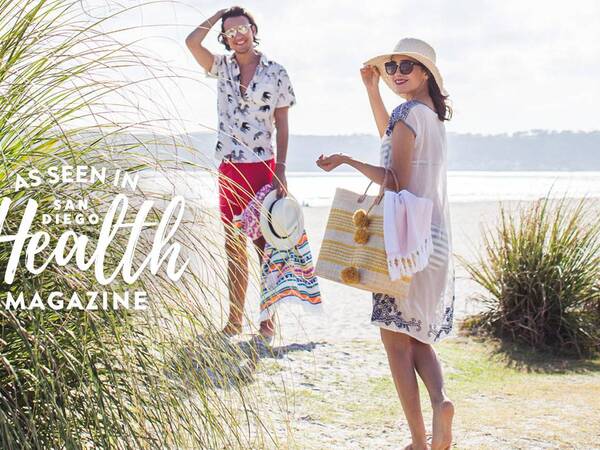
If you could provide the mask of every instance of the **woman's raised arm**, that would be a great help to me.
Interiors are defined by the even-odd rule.
[[[390,117],[385,107],[380,93],[379,86],[380,75],[376,67],[372,66],[366,66],[360,69],[362,79],[367,91],[371,108],[373,113],[380,137],[383,137],[388,124],[389,118]]]

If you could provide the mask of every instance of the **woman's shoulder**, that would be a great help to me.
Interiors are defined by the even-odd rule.
[[[390,136],[397,122],[402,121],[417,136],[422,128],[431,126],[433,122],[439,122],[437,114],[429,105],[417,100],[409,100],[399,105],[392,111],[386,132]]]
[[[402,103],[395,108],[392,112],[392,116],[397,116],[404,119],[408,116],[412,111],[414,115],[425,113],[432,113],[438,116],[434,109],[425,103],[421,101],[417,100],[409,100]]]
[[[417,109],[423,103],[413,100],[404,102],[393,109],[386,131],[386,135],[391,135],[392,132],[395,125],[400,121],[406,124],[413,132],[416,136],[416,123],[418,120],[419,113],[411,112]]]
[[[422,104],[415,100],[409,100],[402,103],[394,108],[391,114],[392,117],[397,117],[403,119],[407,117],[411,110]]]

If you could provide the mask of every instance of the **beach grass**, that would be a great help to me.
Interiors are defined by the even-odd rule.
[[[486,291],[477,297],[486,309],[463,323],[463,328],[468,328],[475,334],[481,331],[534,350],[589,356],[600,351],[600,234],[600,223],[597,217],[598,209],[596,203],[584,198],[570,203],[567,198],[552,200],[546,198],[515,210],[502,207],[499,213],[500,220],[497,226],[484,229],[484,249],[474,262],[459,258],[472,279]]]
[[[102,267],[104,274],[118,273],[114,280],[102,284],[93,269],[84,271],[73,259],[61,263],[51,256],[57,242],[68,230],[88,238],[84,253],[87,259],[99,245],[100,225],[65,226],[57,222],[42,223],[40,215],[55,212],[54,200],[89,200],[89,212],[104,218],[116,195],[124,192],[130,200],[123,222],[132,224],[145,200],[152,201],[146,220],[160,222],[172,194],[139,187],[123,190],[111,184],[119,170],[134,175],[143,170],[167,170],[173,161],[161,161],[152,150],[155,135],[169,123],[169,117],[149,118],[139,106],[138,88],[143,93],[147,79],[161,83],[153,73],[156,63],[118,40],[119,30],[110,30],[110,19],[131,8],[106,1],[109,17],[97,17],[85,8],[90,5],[76,0],[0,0],[0,157],[0,196],[12,202],[1,227],[2,235],[17,234],[28,201],[39,205],[32,230],[46,232],[49,244],[36,253],[36,265],[48,260],[46,269],[34,275],[19,263],[13,280],[3,277],[14,252],[10,241],[0,242],[0,292],[31,299],[37,291],[44,299],[53,291],[70,298],[72,293],[142,291],[148,294],[148,309],[135,311],[126,309],[71,310],[46,308],[0,308],[0,448],[8,450],[62,448],[142,449],[161,448],[275,448],[279,440],[261,411],[268,398],[260,382],[250,384],[247,371],[239,370],[243,356],[215,339],[208,339],[220,326],[213,313],[227,295],[222,283],[226,276],[223,254],[215,250],[219,236],[199,224],[210,219],[210,212],[203,210],[183,221],[170,243],[179,245],[182,252],[175,265],[178,269],[189,256],[205,271],[187,272],[177,280],[168,276],[163,264],[159,270],[143,270],[133,283],[122,275],[120,263],[129,246],[129,227],[118,228],[111,238]],[[27,180],[30,169],[45,171],[68,166],[109,168],[108,181],[87,184],[44,181],[16,191],[15,180],[18,175]],[[153,246],[156,231],[147,226],[133,245],[131,270],[139,270]],[[123,112],[123,119],[115,121],[106,111]],[[25,252],[22,247],[16,254],[23,263]],[[182,144],[171,142],[173,155]],[[129,67],[138,77],[125,76]],[[277,417],[277,423],[285,425],[285,417]],[[147,132],[145,139],[139,137],[140,129]],[[172,217],[167,227],[174,227]]]

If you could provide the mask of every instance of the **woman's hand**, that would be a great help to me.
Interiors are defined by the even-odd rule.
[[[350,160],[349,156],[341,153],[336,153],[338,154],[333,154],[328,156],[320,155],[315,164],[324,171],[328,172],[334,169],[342,164],[346,163]]]
[[[367,89],[368,90],[373,89],[377,89],[378,87],[380,76],[378,69],[374,66],[365,66],[360,69],[362,80]]]

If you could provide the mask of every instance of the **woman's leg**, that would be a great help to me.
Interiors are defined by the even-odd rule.
[[[426,432],[421,409],[418,384],[415,371],[412,338],[403,333],[380,329],[381,338],[387,353],[390,368],[397,392],[406,418],[411,432],[412,440],[412,445],[409,447],[413,450],[426,449]]]
[[[433,412],[432,437],[432,450],[442,450],[449,449],[452,443],[452,420],[454,413],[454,408],[453,404],[449,399],[445,391],[442,369],[439,360],[433,347],[429,344],[415,340],[413,347],[415,366],[428,391],[431,401]]]

